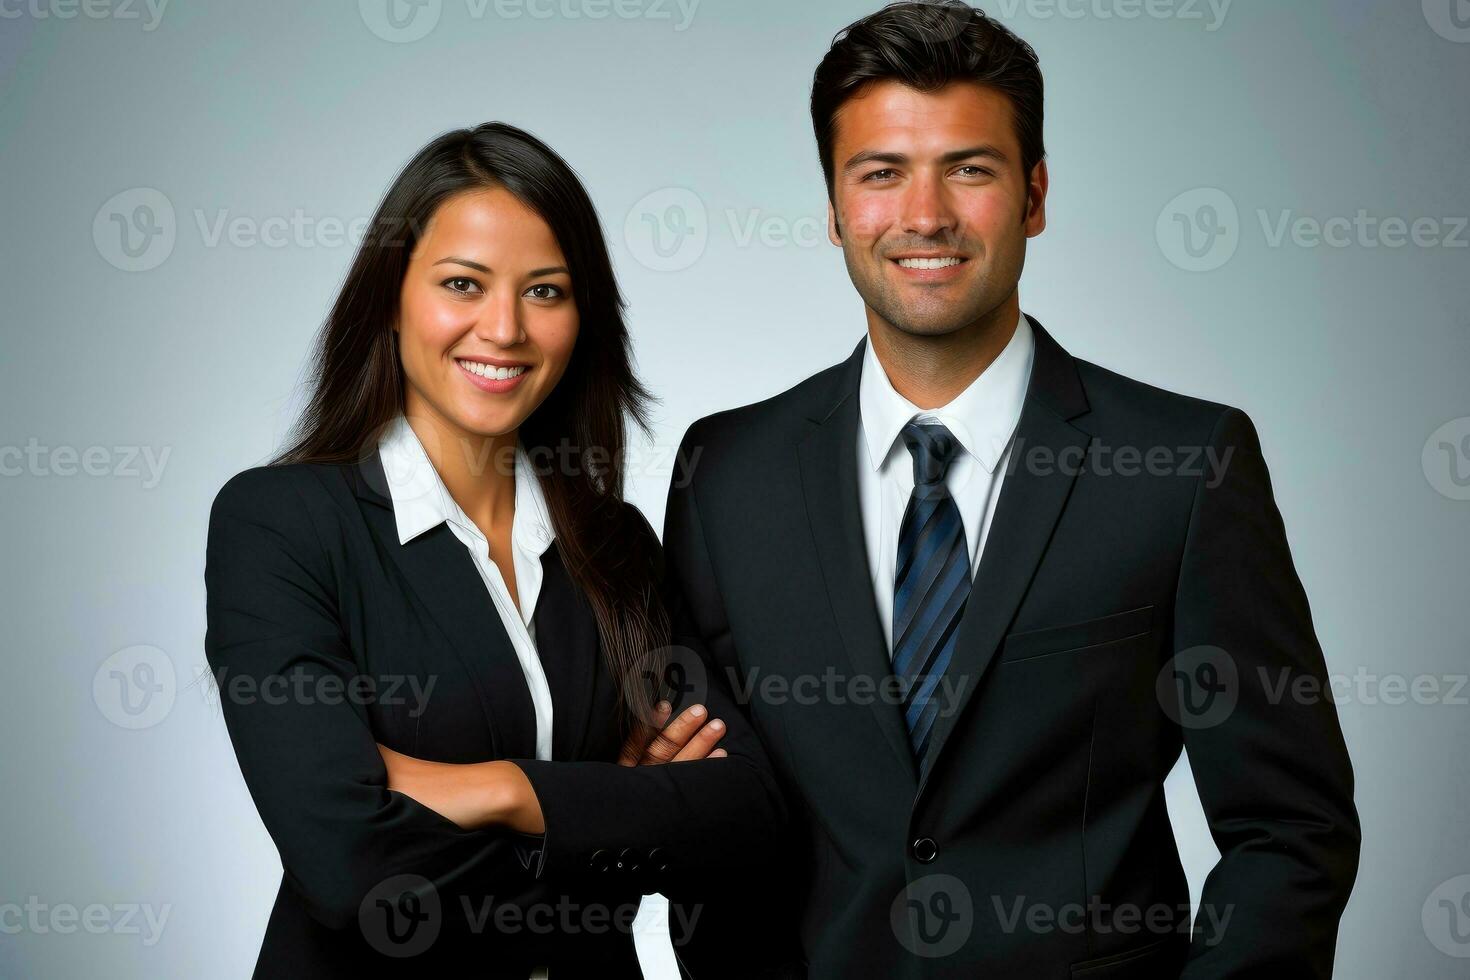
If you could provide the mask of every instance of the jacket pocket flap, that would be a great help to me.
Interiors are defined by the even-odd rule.
[[[1187,945],[1174,937],[1168,937],[1129,950],[1072,964],[1070,968],[1072,980],[1103,980],[1109,978],[1136,980],[1162,980],[1167,977],[1176,977],[1184,962]]]
[[[1152,627],[1154,606],[1149,605],[1078,623],[1019,632],[1006,636],[998,656],[998,661],[1014,661],[1095,646],[1147,633]]]

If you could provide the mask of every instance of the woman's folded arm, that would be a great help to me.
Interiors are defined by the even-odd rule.
[[[442,903],[457,905],[459,894],[516,894],[517,884],[531,885],[539,840],[501,828],[466,830],[408,796],[388,790],[385,769],[362,699],[324,694],[348,691],[359,670],[347,645],[336,607],[335,575],[301,488],[312,479],[288,468],[259,467],[236,476],[218,493],[211,512],[206,564],[207,612],[206,652],[240,768],[263,821],[278,848],[287,879],[315,918],[333,929],[354,926],[363,902],[388,879],[411,873],[431,883]]]

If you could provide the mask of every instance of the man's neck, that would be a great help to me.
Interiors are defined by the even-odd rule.
[[[1010,300],[982,318],[959,330],[939,336],[923,336],[900,331],[869,308],[868,313],[869,344],[895,390],[915,406],[927,410],[945,406],[972,384],[1003,351],[1014,335],[1020,316],[1018,297],[1013,293]]]

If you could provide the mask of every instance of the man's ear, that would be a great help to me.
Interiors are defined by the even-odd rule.
[[[1046,200],[1049,189],[1049,173],[1045,159],[1035,165],[1028,184],[1026,213],[1023,219],[1023,225],[1027,238],[1034,238],[1040,235],[1046,226]]]
[[[829,241],[834,245],[841,247],[843,243],[841,233],[840,225],[836,216],[835,207],[830,198],[829,199],[827,211],[828,213],[828,233]]]

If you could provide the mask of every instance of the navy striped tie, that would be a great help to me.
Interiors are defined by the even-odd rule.
[[[910,421],[901,432],[912,458],[915,485],[901,523],[894,587],[893,622],[893,670],[904,683],[903,711],[920,774],[925,771],[928,746],[940,705],[935,693],[952,657],[957,629],[971,586],[969,555],[959,511],[945,484],[945,475],[959,445],[951,433],[942,424]]]

